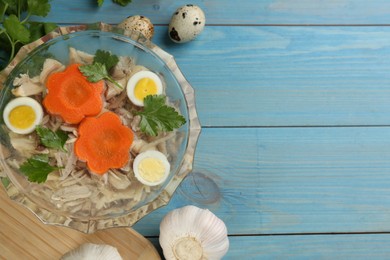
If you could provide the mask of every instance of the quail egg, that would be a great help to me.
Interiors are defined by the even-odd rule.
[[[144,98],[149,95],[158,95],[162,94],[163,90],[163,85],[160,77],[156,74],[150,71],[139,71],[132,76],[129,80],[127,84],[127,94],[130,100],[134,105],[139,106],[144,106]]]
[[[167,178],[169,174],[170,170],[170,164],[168,161],[166,156],[162,152],[152,150],[148,150],[137,155],[133,163],[133,170],[136,178],[142,183],[149,186],[155,186],[160,184],[164,182]]]
[[[190,41],[194,39],[203,31],[206,21],[204,13],[200,7],[190,4],[180,7],[176,11],[172,16],[169,26],[168,30],[169,32],[169,36],[171,40],[177,43],[184,43]]]
[[[147,17],[138,15],[134,15],[136,16],[130,16],[118,24],[118,27],[125,30],[140,32],[142,34],[150,41],[154,34],[154,27],[151,21]],[[125,35],[126,35],[126,31],[125,31]]]
[[[18,134],[28,134],[34,131],[36,126],[42,122],[43,114],[42,106],[35,100],[29,97],[20,97],[12,100],[5,106],[3,114],[3,118],[6,125],[10,130]]]

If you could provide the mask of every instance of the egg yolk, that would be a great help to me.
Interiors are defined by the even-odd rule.
[[[149,95],[153,95],[157,94],[157,86],[155,82],[152,79],[148,78],[141,78],[137,83],[134,89],[134,93],[135,97],[139,100],[144,100],[145,97]]]
[[[9,120],[11,124],[12,125],[17,128],[22,129],[26,129],[34,124],[35,120],[36,120],[36,116],[35,112],[32,107],[26,105],[22,105],[16,107],[10,111],[9,116]]]
[[[165,167],[161,160],[154,158],[145,158],[140,162],[138,167],[140,176],[144,179],[149,182],[156,182],[160,180],[160,179],[164,177],[165,169]]]

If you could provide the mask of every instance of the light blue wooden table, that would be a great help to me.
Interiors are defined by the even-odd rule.
[[[53,0],[51,14],[43,20],[66,25],[100,21],[116,24],[129,15],[141,14],[149,17],[156,26],[155,43],[176,57],[177,62],[185,75],[196,91],[198,113],[203,127],[196,154],[194,170],[180,186],[169,205],[150,214],[134,226],[136,230],[153,241],[158,247],[159,223],[168,211],[189,204],[210,209],[227,224],[231,244],[226,259],[390,259],[390,20],[390,0],[242,0],[194,0],[190,3],[200,5],[206,13],[207,25],[204,31],[195,41],[181,45],[171,43],[167,36],[167,24],[176,8],[190,2],[169,0],[136,0],[124,9],[108,0],[99,9],[93,1]]]

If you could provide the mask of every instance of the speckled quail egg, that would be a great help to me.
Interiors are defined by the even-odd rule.
[[[43,114],[42,106],[35,100],[29,97],[20,97],[12,100],[5,106],[3,114],[3,118],[6,125],[10,130],[18,134],[26,134],[30,133],[34,131],[36,126],[42,122]]]
[[[190,4],[181,7],[176,10],[171,19],[168,30],[170,39],[177,43],[184,43],[190,41],[194,39],[203,31],[206,21],[204,13],[200,7]]]
[[[149,95],[158,95],[162,94],[163,90],[163,85],[160,77],[156,74],[150,71],[140,71],[131,76],[127,84],[127,88],[126,89],[128,97],[133,104],[137,106],[144,106],[144,98]]]
[[[128,17],[118,24],[118,27],[125,30],[140,32],[142,34],[150,41],[154,34],[154,27],[151,21],[147,17],[138,15],[134,15],[136,16],[130,16]],[[126,35],[126,31],[125,31],[125,35]]]

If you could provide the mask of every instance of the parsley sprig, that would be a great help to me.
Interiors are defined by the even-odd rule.
[[[132,0],[111,0],[115,3],[122,6],[125,6],[132,2]],[[104,0],[97,0],[98,6],[101,6],[103,4]]]
[[[34,155],[22,164],[19,169],[21,172],[27,176],[29,181],[34,182],[41,183],[46,181],[48,174],[56,170],[62,169],[60,167],[56,167],[51,165],[49,156],[46,154],[37,154]],[[49,148],[61,150],[66,152],[64,146],[69,136],[62,130],[52,131],[51,129],[40,126],[37,126],[36,129],[37,135],[39,136],[41,144]]]
[[[66,152],[66,150],[64,146],[68,138],[68,134],[65,132],[61,130],[53,131],[51,129],[40,126],[36,126],[36,131],[39,137],[42,144],[47,147],[50,148],[58,149]]]
[[[3,69],[14,57],[17,51],[25,44],[27,44],[41,37],[54,29],[58,26],[52,23],[30,22],[29,20],[31,16],[38,16],[45,17],[50,12],[51,6],[49,2],[51,0],[0,0],[0,23],[3,23],[0,27],[0,69]]]
[[[111,54],[110,52],[101,50],[97,50],[95,54],[93,63],[89,65],[83,65],[79,67],[79,69],[83,75],[87,77],[88,81],[93,82],[97,82],[104,79],[112,83],[119,88],[123,90],[123,87],[109,75],[109,71],[118,63],[119,59],[116,55]]]
[[[29,181],[34,182],[41,183],[46,181],[47,179],[48,174],[49,174],[54,171],[60,169],[59,167],[55,167],[50,165],[48,155],[44,154],[36,154],[38,155],[34,155],[21,165],[19,169],[21,172],[27,176]]]
[[[159,132],[165,132],[172,131],[177,128],[179,128],[186,123],[185,118],[181,115],[172,107],[166,105],[166,96],[162,95],[147,95],[144,100],[144,109],[135,113],[141,117],[140,125],[141,131],[151,136],[157,136]]]

